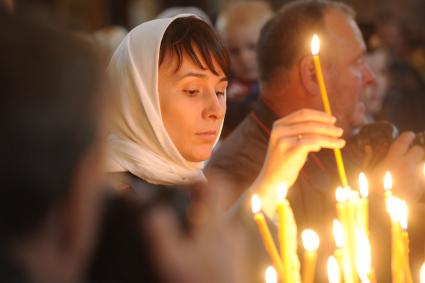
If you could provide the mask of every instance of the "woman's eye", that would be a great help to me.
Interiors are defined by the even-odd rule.
[[[197,90],[184,90],[184,92],[188,94],[190,96],[194,96],[198,94],[200,92]]]
[[[225,92],[223,91],[217,91],[216,94],[218,96],[224,96],[225,94]]]

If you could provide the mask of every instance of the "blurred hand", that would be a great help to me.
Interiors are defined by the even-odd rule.
[[[210,215],[205,223],[193,227],[193,231],[188,235],[182,233],[177,224],[176,218],[171,211],[164,208],[160,208],[153,212],[149,226],[149,230],[154,253],[154,258],[164,282],[169,283],[214,283],[218,282],[227,283],[241,283],[245,281],[241,279],[242,273],[242,258],[241,234],[224,223],[223,219],[219,219]]]
[[[376,166],[375,170],[373,170],[373,175],[380,179],[380,187],[382,188],[382,182],[386,171],[390,171],[393,178],[393,190],[394,194],[408,201],[416,201],[424,194],[424,189],[423,160],[425,156],[424,150],[418,146],[410,147],[411,144],[415,137],[415,134],[411,132],[404,132],[392,144],[387,155],[383,161]]]
[[[336,119],[332,116],[320,111],[303,109],[276,121],[273,127],[270,138],[267,155],[262,170],[252,188],[266,199],[275,198],[275,190],[280,182],[285,182],[289,187],[295,182],[301,169],[305,163],[309,152],[316,152],[323,148],[327,148],[331,149],[338,148],[342,148],[345,144],[344,140],[340,138],[343,134],[343,130],[335,126]]]

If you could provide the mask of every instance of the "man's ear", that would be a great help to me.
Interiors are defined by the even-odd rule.
[[[315,66],[314,65],[314,61],[312,56],[308,55],[309,56],[304,56],[301,60],[299,64],[299,70],[300,80],[304,89],[305,89],[307,93],[311,95],[316,96],[320,95],[320,91],[319,86],[317,82]]]

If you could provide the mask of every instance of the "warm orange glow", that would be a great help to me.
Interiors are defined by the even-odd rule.
[[[311,41],[311,49],[312,55],[318,55],[320,50],[320,40],[317,34],[314,34]]]
[[[266,283],[276,283],[278,282],[277,273],[274,267],[272,266],[268,266],[265,272],[265,277]]]
[[[366,176],[362,171],[359,175],[359,188],[360,194],[362,198],[366,198],[368,197],[368,193],[369,189],[368,186],[368,182]]]
[[[251,202],[252,208],[252,212],[255,214],[260,212],[261,208],[261,201],[258,195],[256,194],[255,193],[252,197]]]
[[[333,231],[335,242],[337,248],[342,248],[344,244],[344,238],[343,229],[341,224],[338,220],[334,219],[333,222]]]
[[[356,230],[356,266],[357,272],[362,281],[368,280],[368,275],[370,274],[371,270],[371,254],[370,243],[368,238],[364,231],[360,230]]]
[[[277,190],[277,194],[278,200],[282,200],[286,198],[288,191],[288,187],[286,183],[282,182],[281,182],[278,187]]]
[[[393,186],[393,182],[391,174],[388,170],[385,174],[384,181],[384,187],[385,191],[389,191],[392,190]]]
[[[340,269],[338,265],[338,263],[335,257],[334,256],[330,256],[328,259],[327,265],[328,277],[329,283],[340,283]]]
[[[302,242],[305,250],[308,251],[313,252],[318,250],[320,244],[320,240],[318,234],[314,231],[310,229],[307,229],[302,232]]]

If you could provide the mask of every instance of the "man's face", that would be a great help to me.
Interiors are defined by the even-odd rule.
[[[325,16],[326,27],[329,32],[328,40],[325,44],[326,52],[323,69],[329,97],[333,113],[337,119],[337,124],[343,128],[346,136],[350,136],[353,129],[361,126],[364,120],[365,106],[361,100],[361,97],[369,85],[375,82],[374,75],[365,60],[365,53],[366,49],[364,41],[360,31],[353,18],[348,16],[340,11],[329,11]]]

